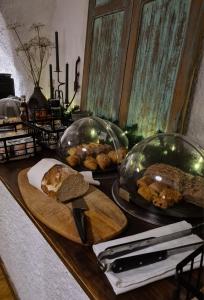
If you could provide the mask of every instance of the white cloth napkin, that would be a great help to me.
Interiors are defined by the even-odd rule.
[[[81,171],[80,173],[84,176],[84,180],[89,183],[95,185],[99,186],[100,185],[100,181],[94,179],[93,176],[93,175],[91,171]]]
[[[51,158],[45,158],[43,159],[42,159],[32,167],[30,169],[27,174],[29,183],[37,188],[43,192],[41,188],[42,180],[46,172],[47,172],[55,165],[62,165],[66,167],[68,167],[67,165],[58,160]],[[89,183],[95,185],[100,185],[100,182],[96,180],[93,179],[92,172],[90,171],[82,171],[84,172],[79,172],[84,176],[84,180]]]
[[[114,273],[110,271],[105,272],[105,276],[106,275],[113,289],[116,294],[120,294],[139,287],[164,278],[171,276],[175,274],[175,269],[177,264],[193,251],[186,251],[175,255],[170,255],[167,259],[156,263],[135,269],[119,273]],[[104,250],[108,247],[119,244],[138,240],[150,237],[156,237],[165,235],[186,229],[191,228],[191,224],[185,221],[179,222],[164,226],[151,230],[138,234],[98,244],[93,246],[93,250],[97,257],[100,252]],[[197,235],[191,234],[191,235],[174,240],[149,247],[148,248],[133,252],[130,254],[123,256],[123,257],[155,251],[167,249],[198,242],[202,241]],[[195,261],[194,268],[198,267],[200,259],[199,256]],[[108,260],[108,262],[112,262],[114,259],[112,260]],[[189,265],[185,270],[189,269]]]

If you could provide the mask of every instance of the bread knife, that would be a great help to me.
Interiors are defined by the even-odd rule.
[[[99,253],[98,258],[99,262],[105,259],[111,259],[125,255],[129,253],[143,249],[157,244],[162,243],[176,239],[189,235],[193,233],[197,234],[201,233],[204,229],[204,223],[201,223],[191,228],[165,235],[158,237],[151,237],[126,243],[121,244],[113,246],[107,248],[103,251]]]
[[[120,258],[113,261],[112,263],[103,265],[103,270],[107,271],[111,271],[115,273],[118,273],[145,266],[148,265],[153,264],[160,261],[165,260],[170,256],[173,255],[187,251],[192,251],[198,248],[199,246],[204,245],[203,241],[199,242],[188,245],[181,246],[169,249],[152,252],[133,256]]]
[[[87,241],[86,226],[86,218],[84,212],[84,211],[88,209],[88,207],[85,201],[82,197],[78,198],[77,198],[72,201],[72,211],[74,220],[81,240],[84,245]]]

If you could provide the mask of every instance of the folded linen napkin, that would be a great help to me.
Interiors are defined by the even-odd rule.
[[[51,158],[45,158],[43,159],[42,159],[32,167],[30,169],[27,174],[29,183],[34,186],[38,189],[42,191],[41,185],[42,181],[43,178],[46,172],[54,166],[57,165],[62,165],[66,167],[67,167],[67,165],[58,160]],[[96,180],[93,179],[92,172],[90,171],[82,171],[84,172],[79,172],[84,176],[84,180],[89,183],[95,185],[100,185],[100,182]]]
[[[95,185],[99,186],[100,185],[100,181],[94,179],[93,176],[92,171],[81,171],[80,173],[84,176],[84,180],[89,183]]]
[[[131,270],[119,273],[114,273],[110,271],[106,271],[105,273],[113,289],[116,294],[120,294],[125,292],[142,286],[161,279],[174,275],[176,266],[179,262],[191,253],[193,251],[185,251],[185,252],[170,256],[165,260],[156,263]],[[157,237],[165,235],[186,229],[191,228],[191,224],[185,221],[179,222],[164,226],[151,230],[138,234],[102,243],[93,246],[93,250],[97,257],[100,252],[104,250],[108,247],[119,244],[138,240],[154,236]],[[197,235],[191,234],[191,235],[174,240],[149,247],[148,248],[133,252],[122,257],[146,253],[154,251],[162,250],[190,244],[202,241]],[[200,259],[199,256],[195,261],[194,268],[198,267]],[[190,266],[187,266],[186,270],[188,270]],[[115,259],[108,261],[111,262]]]

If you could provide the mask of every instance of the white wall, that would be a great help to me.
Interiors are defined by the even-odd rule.
[[[51,25],[53,29],[53,35],[56,30],[59,34],[60,54],[60,65],[63,72],[66,64],[65,63],[69,62],[69,73],[70,77],[69,86],[69,98],[71,99],[74,93],[73,89],[74,85],[75,65],[76,60],[78,56],[82,59],[79,66],[80,76],[80,87],[82,84],[83,67],[86,31],[88,11],[88,0],[56,0],[56,10],[53,16],[53,20]],[[80,104],[81,88],[75,99],[77,104]],[[55,68],[55,52],[53,52],[52,59]],[[63,82],[63,76],[62,79]]]
[[[15,78],[15,90],[17,95],[24,93],[23,84],[23,76],[22,74],[23,70],[21,69],[21,65],[15,64],[15,53],[13,50],[12,40],[10,35],[8,31],[7,30],[3,30],[2,28],[6,29],[6,23],[0,11],[0,29],[1,27],[0,34],[0,73],[7,73],[12,74],[12,77]]]
[[[60,64],[63,72],[65,64],[68,61],[70,72],[69,88],[71,100],[73,93],[74,73],[75,61],[79,55],[81,59],[80,68],[80,86],[82,81],[82,77],[84,53],[86,30],[88,7],[88,0],[6,0],[0,0],[0,11],[2,15],[2,20],[4,17],[4,22],[8,24],[17,22],[24,25],[21,32],[24,39],[27,40],[30,33],[28,30],[30,25],[34,23],[42,23],[46,25],[46,31],[44,30],[45,34],[54,42],[54,34],[57,30],[59,34],[60,56]],[[33,90],[33,86],[25,72],[15,53],[16,44],[12,42],[13,52],[14,59],[10,55],[7,57],[9,64],[13,59],[15,67],[24,78],[18,82],[17,78],[19,74],[13,72],[13,69],[8,67],[8,72],[0,65],[0,72],[12,73],[16,83],[18,86],[17,90],[18,96],[25,93],[28,98]],[[44,94],[49,98],[49,75],[48,64],[53,63],[53,69],[55,69],[55,50],[53,49],[51,57],[43,74],[41,84]],[[76,103],[79,103],[81,91],[79,91],[76,97]],[[0,30],[5,27],[2,21],[0,24]],[[65,75],[62,71],[61,81],[64,80]],[[3,46],[3,42],[1,38],[0,45],[1,49]],[[11,35],[11,40],[13,41],[13,37]]]

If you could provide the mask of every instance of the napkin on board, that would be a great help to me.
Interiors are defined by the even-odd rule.
[[[100,181],[96,180],[93,178],[93,174],[92,171],[81,171],[80,173],[84,176],[84,180],[89,183],[95,185],[99,186],[100,185]]]
[[[49,171],[53,166],[58,165],[62,165],[71,169],[70,167],[58,160],[51,158],[45,158],[43,159],[42,159],[32,167],[30,169],[27,174],[29,183],[34,186],[38,189],[42,191],[41,185],[43,177],[44,177],[45,173]],[[84,180],[89,183],[95,185],[100,185],[100,182],[94,179],[91,171],[82,171],[84,172],[79,172],[84,176]]]
[[[177,264],[193,251],[185,251],[185,252],[170,256],[165,260],[149,265],[135,269],[119,273],[114,273],[110,271],[106,271],[105,273],[113,289],[116,294],[120,294],[125,292],[148,284],[155,281],[171,276],[175,274],[175,269]],[[179,222],[164,226],[151,230],[138,234],[94,245],[93,250],[97,256],[100,252],[104,250],[108,247],[119,244],[138,240],[154,236],[156,237],[169,234],[178,231],[193,227],[189,223],[185,221]],[[191,234],[191,235],[174,240],[159,244],[137,251],[131,253],[123,256],[123,257],[155,251],[167,249],[198,242],[202,241],[197,235]],[[197,257],[194,264],[195,268],[199,266],[200,258],[201,257]],[[190,268],[190,264],[188,267],[184,270],[188,270]],[[109,261],[109,262],[113,261],[114,259]]]

